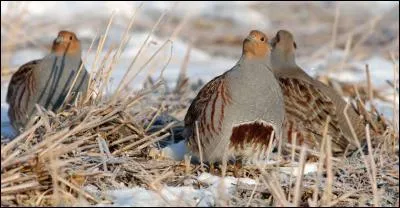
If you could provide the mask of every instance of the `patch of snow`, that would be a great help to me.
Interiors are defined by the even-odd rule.
[[[392,122],[392,120],[394,117],[393,107],[393,103],[384,102],[380,100],[376,99],[372,99],[374,100],[372,101],[374,105],[377,109],[379,113],[381,113],[386,119],[390,119],[390,122]],[[397,94],[396,107],[397,113],[399,110],[399,103],[398,96]],[[396,121],[398,125],[399,123],[399,117],[398,117],[394,119],[396,120]],[[366,106],[369,107],[369,105]]]
[[[9,105],[6,103],[1,103],[1,135],[10,138],[12,138],[16,136],[13,128],[11,125],[10,120],[9,122],[8,111]]]
[[[198,180],[204,183],[211,185],[217,185],[222,179],[221,177],[213,175],[209,173],[203,173],[197,177]],[[230,176],[226,176],[228,177],[224,177],[223,179],[225,183],[231,185],[235,185],[239,182],[244,183],[251,185],[255,185],[256,183],[256,181],[252,179],[248,178],[237,178]]]
[[[227,177],[223,178],[206,173],[203,173],[196,179],[209,185],[207,188],[194,189],[191,185],[179,187],[164,186],[158,191],[148,190],[141,187],[137,187],[129,189],[111,190],[104,193],[113,203],[111,206],[184,206],[215,206],[218,199],[229,198],[234,194],[235,189],[235,185],[239,182],[251,185],[255,185],[256,181],[249,178],[241,178]],[[91,191],[98,192],[97,189],[90,188]],[[108,206],[108,204],[100,204],[97,206]],[[195,181],[191,180],[189,183]]]
[[[294,167],[280,167],[280,171],[284,173],[289,175],[298,176],[300,172],[301,167],[297,166],[292,166]],[[306,175],[310,173],[316,172],[318,168],[318,163],[306,163],[305,165],[303,174]]]
[[[247,5],[239,4],[237,3],[229,4],[218,2],[210,8],[203,13],[203,16],[213,19],[222,19],[231,20],[236,23],[240,25],[245,31],[252,28],[259,28],[263,30],[269,29],[271,25],[268,19],[268,16],[261,13],[253,9]]]
[[[355,12],[353,8],[357,8],[358,11],[367,11],[374,15],[379,15],[386,12],[395,7],[399,5],[397,1],[376,1],[362,2],[350,1],[348,2],[343,2],[341,6],[341,7],[343,14],[346,14],[361,15],[360,12]]]
[[[206,188],[195,189],[189,184],[195,182],[195,180],[186,181],[187,186],[177,187],[164,186],[158,191],[148,190],[141,187],[137,187],[129,189],[125,189],[105,191],[104,193],[109,200],[113,203],[111,206],[188,206],[215,206],[218,199],[228,199],[232,197],[236,190],[236,186],[238,183],[242,183],[250,185],[255,185],[258,183],[254,180],[249,178],[237,178],[230,176],[224,178],[207,173],[203,173],[197,177],[197,180],[201,182],[210,185]],[[317,163],[311,163],[305,165],[304,174],[308,174],[317,170]],[[298,173],[298,167],[291,168],[287,167],[287,168],[281,168],[282,172],[296,176]],[[98,189],[88,188],[88,190],[98,193]],[[97,206],[110,206],[104,203]]]
[[[336,80],[343,82],[351,82],[355,83],[360,82],[364,80],[365,80],[365,73],[348,71],[341,71],[339,72],[335,72],[330,75],[330,77],[334,78]]]
[[[184,156],[187,152],[187,149],[184,140],[174,144],[169,145],[161,150],[161,155],[166,158],[169,158],[173,160],[180,161],[184,160]]]
[[[31,49],[22,49],[24,50],[19,50],[14,53],[13,53],[12,57],[11,62],[10,64],[14,66],[20,66],[32,60],[39,59],[43,58],[48,52],[42,51],[43,50]]]
[[[384,58],[376,56],[375,56],[355,64],[354,65],[359,67],[357,68],[364,69],[365,69],[365,65],[368,63],[371,76],[371,80],[372,82],[375,86],[379,86],[385,83],[386,79],[387,80],[393,81],[393,76],[394,64],[390,61]],[[397,66],[400,60],[397,60]],[[362,72],[365,74],[364,70]]]
[[[160,191],[156,192],[151,190],[147,190],[141,187],[137,188],[117,190],[108,191],[105,193],[110,199],[114,203],[110,206],[132,206],[134,207],[151,206],[212,206],[215,204],[214,197],[211,192],[203,189],[197,190],[190,186],[178,187],[174,187],[164,186]],[[97,206],[108,206],[110,205],[104,204],[100,204]]]

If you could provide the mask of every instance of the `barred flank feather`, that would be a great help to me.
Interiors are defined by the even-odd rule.
[[[21,66],[13,75],[10,82],[6,98],[6,102],[10,105],[8,113],[11,121],[17,121],[15,122],[11,122],[14,128],[18,130],[27,122],[29,115],[33,109],[29,103],[33,102],[33,96],[36,92],[37,89],[35,87],[36,85],[34,77],[33,71],[40,62],[40,60],[33,60]]]
[[[286,126],[291,127],[294,125],[301,125],[300,130],[309,131],[319,137],[321,137],[325,122],[328,115],[331,117],[328,130],[329,134],[336,136],[333,142],[343,149],[347,147],[348,143],[343,134],[339,126],[338,118],[336,113],[337,111],[336,107],[330,98],[325,95],[319,90],[308,83],[295,78],[289,78],[281,76],[279,80],[285,100],[285,109],[287,113],[287,121],[291,123]],[[292,132],[292,129],[287,129],[286,132]],[[310,138],[302,138],[305,139],[312,139]],[[288,134],[286,135],[291,136],[292,135]],[[313,142],[307,142],[311,144]],[[291,140],[290,136],[289,140]]]
[[[210,139],[213,135],[217,135],[221,133],[222,124],[224,116],[224,111],[225,107],[231,103],[231,96],[229,91],[226,85],[224,80],[225,74],[216,77],[205,85],[199,92],[195,99],[192,102],[189,108],[185,117],[185,126],[191,130],[195,129],[195,122],[198,120],[199,136],[202,140],[201,144],[204,149],[204,145],[210,144]],[[190,131],[187,136],[189,145],[193,149],[198,151],[196,136],[196,131]],[[218,100],[222,101],[221,102],[220,110],[219,114],[215,115],[216,101]],[[215,117],[219,122],[214,123]],[[206,112],[211,112],[210,117]]]

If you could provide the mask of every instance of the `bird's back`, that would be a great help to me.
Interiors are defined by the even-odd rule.
[[[328,132],[333,138],[333,144],[337,147],[336,151],[342,152],[350,143],[355,145],[350,129],[343,112],[346,105],[345,100],[333,89],[327,86],[321,82],[312,78],[304,72],[301,68],[297,67],[290,71],[288,70],[284,71],[282,70],[276,74],[284,93],[286,110],[290,117],[298,117],[296,121],[301,122],[300,128],[305,128],[312,135],[316,137],[321,138],[324,125],[328,115],[330,116],[331,120],[328,128]],[[362,129],[362,122],[355,111],[350,107],[347,112],[358,137],[363,139],[364,135]],[[292,122],[288,126],[297,125]],[[320,144],[320,139],[318,139],[318,144]]]
[[[347,115],[350,121],[351,128],[348,122],[344,113],[347,103],[339,93],[331,87],[324,84],[318,80],[312,78],[308,75],[303,72],[308,78],[306,79],[312,79],[312,81],[317,88],[333,102],[336,108],[336,112],[338,119],[338,123],[344,136],[351,141],[352,145],[355,147],[357,143],[354,143],[353,136],[351,132],[352,127],[355,132],[357,137],[360,141],[365,139],[364,123],[361,117],[355,110],[351,104],[347,110]]]

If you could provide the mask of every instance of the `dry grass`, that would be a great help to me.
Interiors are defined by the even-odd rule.
[[[190,164],[190,157],[181,162],[164,159],[151,152],[174,133],[173,129],[182,128],[182,123],[178,120],[174,122],[164,122],[160,125],[155,124],[165,113],[175,115],[185,111],[195,93],[187,83],[186,72],[192,44],[188,49],[182,66],[177,88],[168,92],[162,80],[162,72],[156,81],[140,91],[132,91],[127,86],[146,65],[158,55],[157,51],[140,67],[133,70],[133,66],[146,44],[147,39],[133,60],[115,94],[104,96],[103,94],[110,76],[129,38],[129,33],[135,20],[136,10],[128,24],[118,49],[111,50],[102,60],[99,55],[108,36],[108,30],[103,34],[97,49],[95,63],[96,68],[92,72],[91,88],[99,89],[97,97],[88,98],[69,106],[61,112],[54,113],[42,109],[35,125],[11,141],[2,138],[1,149],[1,206],[53,206],[85,204],[90,205],[111,203],[102,193],[108,190],[136,187],[142,187],[160,193],[162,186],[185,186],[185,179],[194,179],[193,186],[197,188],[204,188],[209,186],[196,179],[199,174],[210,171],[202,163],[198,165]],[[320,151],[313,151],[293,145],[282,144],[292,148],[291,155],[271,155],[272,159],[283,158],[276,166],[245,166],[237,170],[237,166],[230,164],[224,164],[217,169],[217,174],[224,176],[235,176],[252,178],[257,181],[256,185],[238,183],[232,198],[218,198],[215,205],[238,206],[399,206],[399,165],[398,148],[399,142],[398,123],[385,120],[371,103],[371,111],[366,108],[366,102],[378,97],[381,90],[372,86],[367,68],[367,84],[361,83],[349,87],[344,83],[338,83],[340,90],[346,95],[359,98],[357,108],[360,113],[370,123],[366,126],[367,140],[367,151],[363,151],[360,144],[359,149],[347,158],[336,158],[332,156],[329,137],[325,133]],[[341,30],[342,15],[337,8],[332,17],[334,23],[329,46],[345,45],[348,56],[359,52],[350,47],[351,41]],[[293,177],[279,171],[279,167],[296,166],[303,170],[309,155],[318,157],[318,169],[316,173]],[[362,25],[354,29],[353,34],[368,33],[360,39],[367,39],[372,28]],[[171,33],[170,38],[176,37],[188,20],[185,17]],[[398,66],[394,61],[394,73],[393,88],[398,90]],[[157,29],[165,14],[164,12],[152,28],[149,36]],[[7,44],[5,49],[12,52],[18,45]],[[312,56],[320,56],[327,50],[323,47]],[[2,64],[2,74],[7,74],[8,66]],[[393,102],[394,115],[398,115],[398,106]],[[108,20],[107,29],[113,22],[114,14]],[[10,34],[18,33],[18,23]],[[341,68],[345,66],[344,59],[337,67]],[[300,156],[295,158],[296,150],[300,150]],[[22,41],[35,42],[28,37]],[[169,38],[160,48],[169,44]],[[320,77],[332,83],[330,78]],[[398,98],[398,94],[394,93],[394,99]]]

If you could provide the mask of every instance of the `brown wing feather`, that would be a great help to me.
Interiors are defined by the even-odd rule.
[[[352,140],[354,147],[351,148],[355,148],[356,144],[353,138],[353,136],[351,132],[351,128],[348,124],[347,120],[344,114],[344,110],[346,106],[347,102],[333,89],[329,87],[318,81],[316,81],[322,90],[330,97],[337,107],[338,116],[339,118],[339,122],[341,129],[346,137]],[[365,134],[365,127],[366,121],[360,117],[360,115],[352,104],[351,104],[347,110],[347,114],[348,116],[353,129],[354,129],[358,139],[361,141],[366,139]]]
[[[8,90],[6,98],[6,102],[9,103],[14,101],[13,98],[17,90],[20,86],[25,84],[27,80],[33,81],[32,76],[32,72],[35,67],[40,63],[40,60],[33,60],[23,65],[13,74],[9,84]],[[30,82],[29,84],[34,84]]]
[[[216,93],[218,88],[223,81],[224,74],[221,75],[216,77],[207,83],[199,92],[192,102],[188,110],[184,120],[185,121],[185,125],[189,126],[194,124],[194,123],[199,117],[202,112],[205,108],[206,106],[211,100],[212,95]]]
[[[209,142],[210,137],[217,133],[221,130],[222,124],[222,119],[224,116],[224,109],[227,104],[231,102],[230,94],[225,83],[225,74],[216,77],[205,85],[199,92],[198,94],[192,102],[188,110],[184,120],[185,126],[185,136],[188,140],[190,146],[192,146],[192,149],[197,148],[196,129],[196,121],[198,121],[199,136],[201,139],[202,146]],[[217,107],[217,101],[219,98],[221,102],[219,102]],[[211,110],[207,115],[207,109]],[[216,109],[218,108],[218,112]]]
[[[289,126],[293,125],[293,122],[302,124],[295,124],[300,127],[302,131],[310,132],[319,137],[321,137],[328,114],[331,118],[331,122],[329,123],[328,132],[332,137],[335,144],[344,149],[348,144],[347,140],[343,138],[343,134],[339,126],[339,121],[336,107],[331,99],[311,84],[303,80],[291,77],[281,77],[279,79],[283,94],[284,94],[285,108],[288,118],[292,122]]]
[[[27,112],[28,114],[28,108],[29,102],[35,91],[35,85],[36,87],[35,81],[33,77],[33,71],[37,67],[41,60],[33,60],[21,66],[13,75],[10,81],[6,97],[6,101],[10,107],[9,112],[10,120],[15,128],[14,122],[25,123]]]

